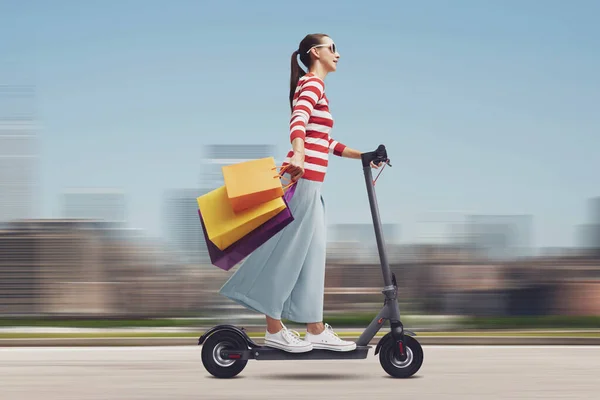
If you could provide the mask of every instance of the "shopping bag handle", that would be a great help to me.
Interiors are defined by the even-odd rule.
[[[288,165],[277,167],[271,168],[271,170],[276,170],[277,168],[281,168],[281,170],[278,175],[275,175],[274,178],[286,179],[290,180],[290,183],[283,187],[284,192],[286,190],[294,184],[297,182],[293,181],[290,179],[283,176],[284,171],[289,167],[289,164],[286,164]]]
[[[278,170],[276,169],[281,168],[281,170],[278,175],[274,176],[275,177],[283,177],[283,174],[286,169],[288,169],[289,165],[288,163],[287,165],[277,166],[273,168],[270,169],[273,170]]]

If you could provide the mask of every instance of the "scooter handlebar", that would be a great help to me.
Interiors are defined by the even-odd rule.
[[[372,161],[376,164],[383,162],[387,163],[387,165],[391,166],[390,160],[389,160],[385,146],[382,143],[377,149],[371,152],[368,152],[361,154],[361,158],[363,167],[369,167]]]

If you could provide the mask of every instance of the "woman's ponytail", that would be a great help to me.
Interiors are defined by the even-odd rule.
[[[293,109],[293,101],[297,85],[299,80],[305,73],[299,64],[298,60],[298,56],[299,52],[297,50],[293,52],[291,59],[291,64],[290,85],[289,98],[290,108]]]

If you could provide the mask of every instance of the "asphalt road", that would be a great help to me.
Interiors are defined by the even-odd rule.
[[[283,361],[250,361],[245,370],[234,380],[220,380],[213,378],[204,370],[200,360],[200,348],[196,346],[178,347],[0,348],[0,398],[4,400],[129,399],[236,399],[364,399],[371,397],[382,399],[386,396],[420,399],[594,399],[600,391],[600,347],[577,346],[573,347],[559,346],[424,346],[425,362],[416,377],[405,380],[389,378],[372,352],[366,360],[342,361],[303,361],[294,363]]]

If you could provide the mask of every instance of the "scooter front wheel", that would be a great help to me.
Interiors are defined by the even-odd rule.
[[[239,360],[226,359],[221,356],[221,350],[244,350],[248,348],[246,341],[236,333],[229,331],[216,331],[206,340],[202,347],[201,357],[205,369],[212,375],[218,378],[231,378],[241,373],[247,364],[248,360]]]
[[[424,357],[423,350],[419,342],[411,336],[404,336],[404,343],[406,355],[403,360],[399,359],[396,354],[396,344],[389,332],[389,337],[381,338],[385,341],[380,350],[379,355],[380,364],[385,371],[391,376],[397,378],[408,378],[415,374],[421,367],[423,362]]]

